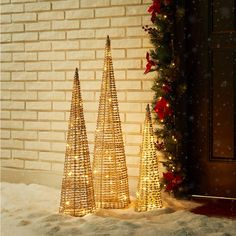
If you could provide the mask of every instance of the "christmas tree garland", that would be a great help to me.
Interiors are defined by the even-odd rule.
[[[173,192],[175,196],[179,196],[183,190],[183,186],[185,181],[185,172],[183,167],[181,158],[179,154],[178,149],[181,143],[179,132],[176,125],[176,117],[179,100],[184,90],[184,86],[180,83],[179,60],[174,49],[174,45],[176,14],[176,3],[172,0],[153,0],[152,4],[148,9],[148,11],[151,15],[152,27],[144,26],[144,30],[148,32],[152,45],[155,48],[146,53],[146,58],[147,62],[146,67],[145,74],[156,70],[156,75],[154,79],[154,83],[152,89],[155,93],[153,100],[153,108],[155,112],[155,120],[157,124],[157,128],[155,132],[158,140],[156,144],[157,150],[163,153],[166,159],[163,163],[167,170],[167,172],[163,173],[162,184],[166,191]]]

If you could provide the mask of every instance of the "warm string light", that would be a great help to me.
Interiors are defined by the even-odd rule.
[[[148,104],[146,114],[144,130],[143,131],[142,152],[140,162],[140,169],[138,186],[138,190],[136,194],[137,199],[135,207],[136,211],[147,211],[156,209],[162,207],[161,194],[158,166],[158,162],[153,134],[153,130],[149,105]]]
[[[86,214],[91,213],[95,211],[95,205],[93,185],[92,174],[90,163],[88,144],[86,133],[85,123],[83,113],[82,100],[80,90],[80,86],[78,74],[78,70],[76,68],[75,74],[74,81],[70,114],[67,138],[64,169],[64,173],[62,181],[61,198],[59,212],[62,213],[74,216],[83,216]]]
[[[124,152],[124,147],[119,114],[117,96],[114,76],[109,36],[107,38],[105,53],[103,76],[99,104],[99,108],[95,138],[93,166],[94,186],[96,206],[99,208],[122,208],[127,207],[130,202],[129,196],[128,181],[125,153]]]

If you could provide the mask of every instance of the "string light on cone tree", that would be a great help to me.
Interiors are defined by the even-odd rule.
[[[156,149],[153,134],[153,130],[150,111],[149,105],[147,105],[146,111],[146,115],[143,133],[142,152],[140,162],[140,169],[138,186],[138,190],[136,195],[137,197],[135,208],[136,211],[147,211],[156,209],[162,207],[161,194],[158,166],[158,160],[156,154]]]
[[[84,118],[83,111],[82,101],[80,89],[80,85],[78,73],[78,69],[76,68],[74,79],[73,89],[68,131],[65,158],[63,180],[62,178],[61,198],[59,212],[62,213],[74,216],[83,216],[87,214],[95,211],[95,204],[92,174],[90,163],[89,151]]]
[[[105,53],[104,65],[99,107],[95,137],[94,157],[93,164],[94,187],[96,206],[99,208],[122,208],[127,207],[130,202],[128,184],[128,179],[125,154],[121,127],[115,83],[109,35],[107,37]]]
[[[144,26],[144,30],[149,33],[150,41],[154,48],[146,53],[146,61],[147,59],[145,74],[151,72],[156,71],[153,87],[152,88],[155,93],[153,101],[153,108],[155,112],[155,119],[157,126],[155,133],[158,140],[156,144],[157,150],[163,153],[167,160],[163,163],[167,170],[163,175],[161,183],[166,191],[173,192],[176,196],[180,196],[187,192],[186,179],[186,160],[180,152],[181,148],[181,135],[176,122],[180,100],[185,91],[186,87],[182,77],[180,76],[179,63],[179,58],[175,49],[175,28],[177,20],[183,16],[183,11],[177,6],[177,2],[173,0],[153,0],[151,6],[147,9],[151,16],[152,27]]]

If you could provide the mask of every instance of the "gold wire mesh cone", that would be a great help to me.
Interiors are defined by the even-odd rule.
[[[93,167],[94,187],[96,207],[101,208],[122,208],[127,207],[130,202],[129,195],[127,170],[125,154],[120,120],[117,97],[111,53],[109,36],[107,36],[107,41],[106,43],[103,76],[102,81],[98,115],[97,123],[97,127],[95,135],[95,141],[94,154]]]
[[[76,68],[73,87],[71,107],[70,114],[66,148],[63,180],[62,178],[61,198],[59,212],[62,213],[74,216],[84,216],[85,214],[94,212],[95,208],[95,204],[94,195],[92,173],[90,163],[89,151],[84,118],[83,111],[82,101],[80,89],[80,85],[78,73],[78,69]]]
[[[145,124],[143,132],[142,151],[140,162],[140,169],[138,186],[137,197],[135,208],[136,211],[147,211],[156,209],[162,207],[161,194],[159,177],[158,164],[158,160],[156,155],[156,151],[153,134],[153,130],[150,111],[149,105],[147,105],[146,113]]]

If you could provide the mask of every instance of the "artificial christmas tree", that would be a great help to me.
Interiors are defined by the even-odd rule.
[[[142,150],[140,162],[140,170],[138,186],[136,206],[135,207],[136,211],[147,211],[156,209],[162,207],[161,194],[159,177],[158,164],[158,160],[156,154],[156,149],[153,134],[153,130],[150,111],[149,105],[147,105],[145,123],[143,133]]]
[[[99,208],[122,208],[127,207],[130,201],[129,196],[127,171],[121,125],[119,114],[117,97],[111,53],[110,42],[109,36],[107,36],[105,51],[104,67],[100,98],[96,132],[95,137],[94,157],[93,164],[94,187],[96,206]]]
[[[84,119],[83,112],[82,100],[80,90],[80,85],[78,73],[78,69],[76,68],[74,79],[69,124],[67,137],[66,152],[65,156],[64,173],[62,182],[61,197],[59,212],[74,216],[82,216],[88,213],[94,212],[95,206],[93,184],[88,145],[85,123]]]

